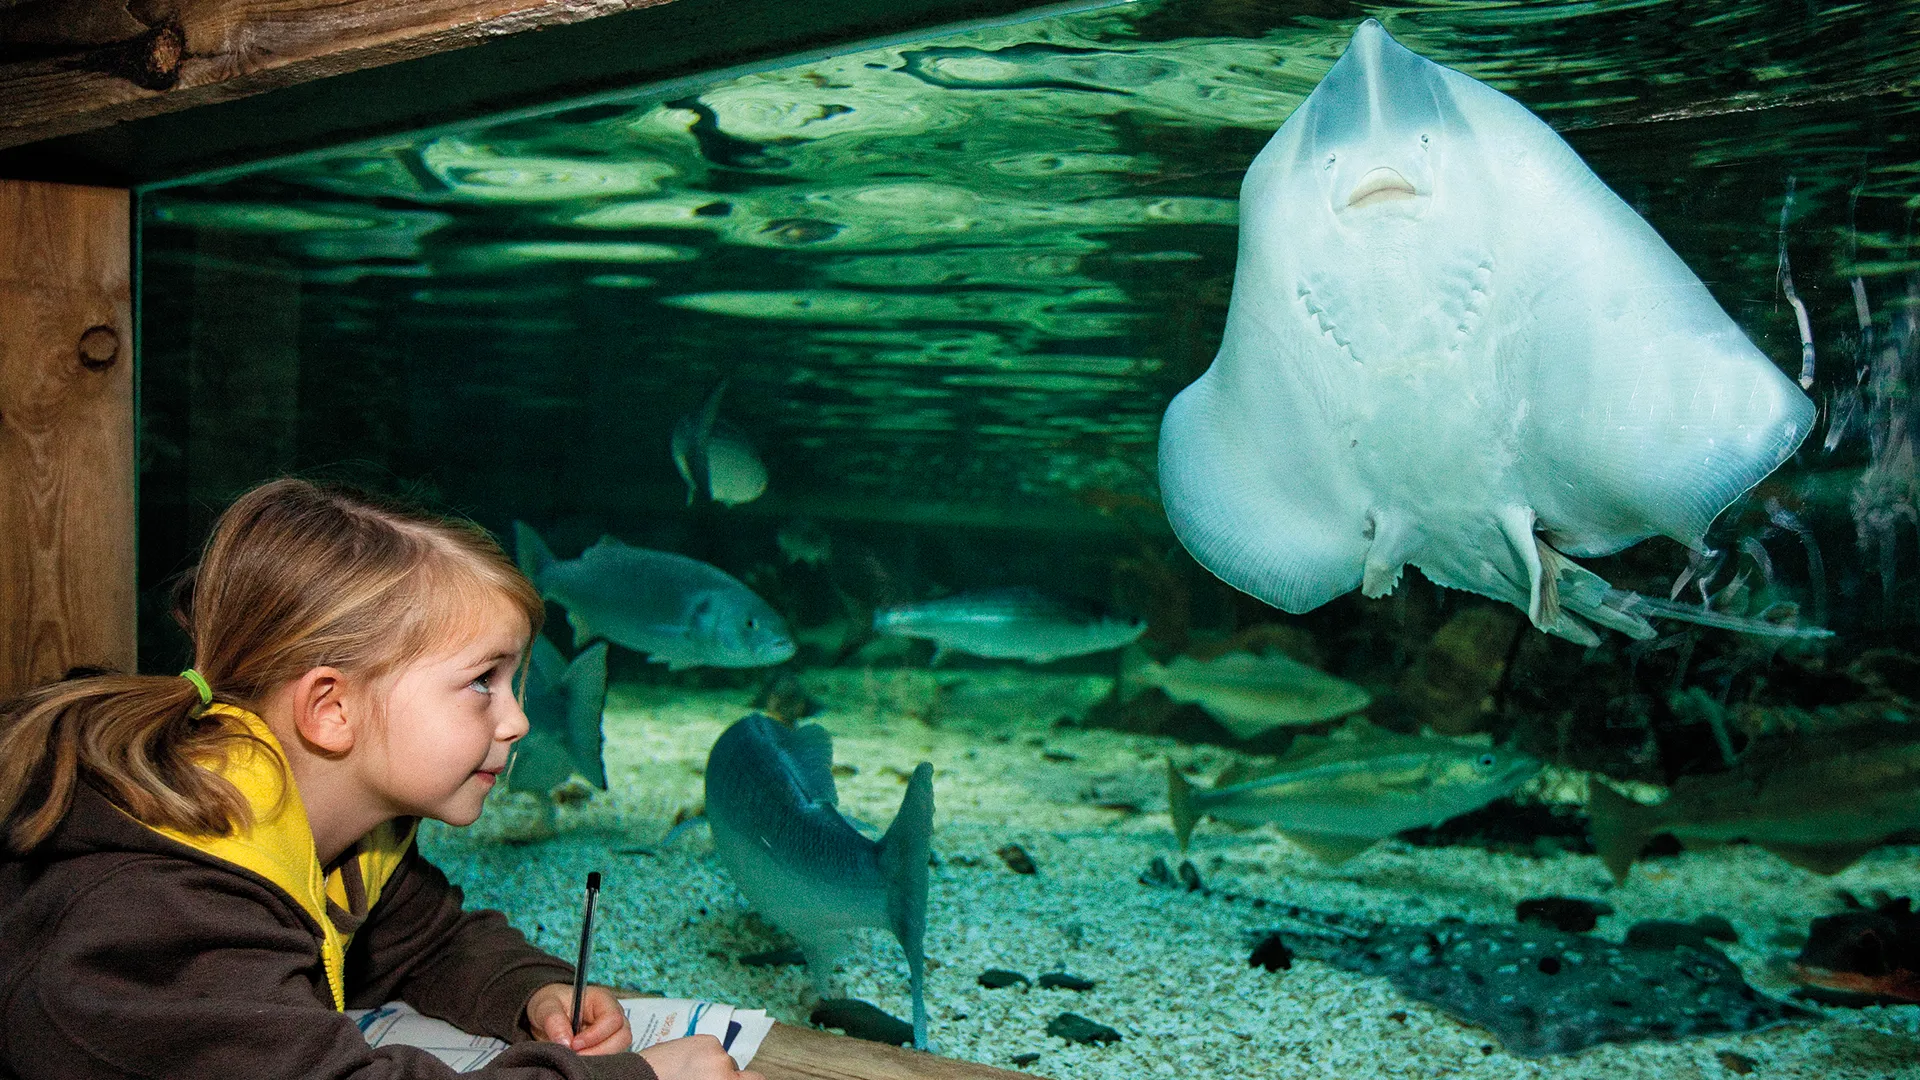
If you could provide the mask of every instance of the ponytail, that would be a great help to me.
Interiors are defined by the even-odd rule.
[[[71,808],[76,786],[85,780],[146,825],[220,836],[252,825],[250,804],[218,770],[231,751],[258,738],[231,720],[203,710],[208,698],[257,712],[276,690],[315,667],[328,666],[374,680],[441,646],[473,621],[476,605],[491,597],[509,601],[537,635],[545,611],[542,599],[487,532],[470,522],[441,518],[350,490],[286,478],[260,486],[239,498],[218,520],[198,566],[175,590],[174,616],[195,643],[195,669],[208,689],[184,677],[128,675],[90,671],[27,692],[0,707],[0,840],[12,853],[25,853],[46,840]]]
[[[200,716],[201,692],[185,678],[108,674],[68,679],[36,688],[12,700],[0,714],[0,814],[5,816],[4,844],[10,852],[23,853],[42,843],[66,814],[83,771],[108,797],[144,822],[185,831],[220,834],[252,824],[249,803],[233,784],[199,763],[222,759],[234,745],[255,737],[212,716]]]

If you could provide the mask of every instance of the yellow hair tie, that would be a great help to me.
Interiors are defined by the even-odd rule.
[[[213,691],[204,677],[194,669],[190,668],[181,672],[179,676],[190,682],[198,691],[203,706],[213,704]]]

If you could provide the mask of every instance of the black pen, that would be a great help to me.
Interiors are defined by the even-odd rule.
[[[591,938],[595,903],[601,884],[601,873],[597,871],[588,873],[585,901],[574,984],[571,1022],[573,1033],[577,1036],[580,1029],[584,992],[586,985],[591,946]]]

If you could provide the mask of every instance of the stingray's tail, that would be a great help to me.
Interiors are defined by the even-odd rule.
[[[1763,616],[1738,616],[1706,609],[1699,606],[1663,600],[1624,590],[1610,589],[1603,603],[1607,607],[1631,616],[1666,618],[1758,636],[1808,640],[1833,637],[1833,631],[1820,627],[1800,626],[1790,622],[1775,622]],[[1784,604],[1779,611],[1793,610]]]
[[[909,966],[915,1050],[928,1050],[928,1023],[924,997],[924,938],[930,874],[929,865],[933,811],[932,764],[923,762],[913,772],[897,815],[879,844],[880,869],[887,886],[887,908],[891,927],[904,948]]]
[[[1591,781],[1587,808],[1596,849],[1617,883],[1624,883],[1633,864],[1653,831],[1653,815],[1649,807],[1625,796],[1595,776]]]
[[[1194,790],[1170,757],[1167,762],[1169,807],[1173,828],[1181,850],[1185,852],[1192,831],[1198,821],[1199,813],[1195,805]]]

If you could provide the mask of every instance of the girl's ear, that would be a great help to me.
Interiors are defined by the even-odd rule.
[[[297,679],[291,689],[292,719],[301,739],[324,753],[344,754],[354,746],[364,704],[357,699],[349,701],[347,677],[336,668],[316,667]]]

